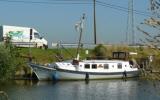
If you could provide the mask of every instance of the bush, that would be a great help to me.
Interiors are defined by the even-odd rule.
[[[100,44],[94,48],[92,52],[94,56],[98,59],[105,59],[106,58],[106,54],[107,50],[105,46],[101,44]]]
[[[16,57],[14,53],[15,52],[11,52],[12,49],[7,47],[5,47],[1,45],[0,46],[0,81],[2,81],[10,78],[14,76],[14,74],[16,67],[17,63],[16,65]]]

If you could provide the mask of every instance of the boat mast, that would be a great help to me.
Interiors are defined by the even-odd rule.
[[[93,7],[94,11],[93,9],[94,22],[94,44],[97,44],[96,31],[96,9],[95,8],[96,4],[96,0],[93,0]]]
[[[79,22],[77,27],[80,33],[80,35],[78,45],[76,56],[76,60],[79,60],[79,50],[81,45],[81,41],[83,30],[84,23],[85,15],[84,13],[81,19],[80,20],[80,24]]]

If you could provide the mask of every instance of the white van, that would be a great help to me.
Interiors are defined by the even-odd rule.
[[[0,40],[5,42],[7,38],[10,38],[10,42],[15,45],[19,47],[31,47],[44,48],[48,48],[48,45],[47,40],[42,37],[41,36],[39,32],[33,28],[26,27],[14,26],[2,25],[4,26],[0,26]]]

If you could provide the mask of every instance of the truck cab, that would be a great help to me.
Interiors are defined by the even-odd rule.
[[[36,43],[35,46],[35,47],[40,48],[48,48],[48,43],[47,42],[42,36],[39,32],[34,29],[33,30],[32,34],[30,34],[30,36],[31,42]]]

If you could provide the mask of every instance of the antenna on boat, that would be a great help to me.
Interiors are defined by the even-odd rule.
[[[83,30],[85,17],[85,13],[83,13],[83,15],[78,23],[75,24],[75,27],[76,31],[80,33],[80,35],[78,45],[76,56],[76,60],[79,60],[79,50],[81,45],[81,41]]]

